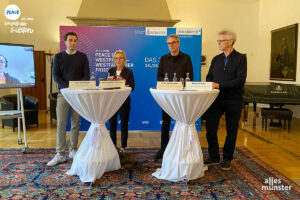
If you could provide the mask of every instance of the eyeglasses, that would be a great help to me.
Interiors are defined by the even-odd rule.
[[[170,45],[168,46],[173,45],[179,41],[174,41],[172,42],[167,42],[167,45]]]
[[[221,43],[225,41],[230,41],[228,40],[217,40],[217,43]]]

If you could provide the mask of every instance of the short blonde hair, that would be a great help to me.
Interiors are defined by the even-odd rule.
[[[113,55],[114,60],[115,59],[116,54],[122,54],[126,63],[127,59],[126,54],[123,50],[116,50]]]
[[[236,41],[237,37],[236,38],[236,33],[230,30],[223,30],[219,32],[218,35],[225,35],[229,36],[229,40],[232,40],[233,41],[232,45],[234,45]]]

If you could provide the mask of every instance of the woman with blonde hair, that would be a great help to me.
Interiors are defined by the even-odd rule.
[[[127,146],[128,132],[128,125],[130,110],[130,95],[125,101],[118,111],[115,114],[109,121],[110,123],[110,136],[114,144],[116,145],[117,135],[116,137],[117,122],[117,118],[118,114],[120,115],[121,125],[121,150],[124,151]],[[132,88],[132,92],[133,91],[135,86],[133,72],[125,66],[126,62],[126,55],[124,51],[122,50],[117,50],[114,54],[113,59],[116,66],[112,68],[108,71],[109,77],[106,77],[112,80],[125,80],[125,85],[127,85]]]

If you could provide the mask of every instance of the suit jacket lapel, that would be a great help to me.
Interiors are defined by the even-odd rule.
[[[121,77],[125,78],[126,74],[126,68],[124,67],[121,72],[120,75]]]
[[[116,74],[116,68],[115,66],[112,70],[112,72],[111,76],[117,75]]]

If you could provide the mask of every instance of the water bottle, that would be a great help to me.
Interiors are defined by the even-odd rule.
[[[95,76],[93,71],[90,78],[90,81],[95,81]]]
[[[184,86],[185,83],[184,78],[181,77],[179,80],[182,84],[184,87],[185,85]]]
[[[176,72],[175,74],[174,72],[173,81],[173,82],[177,82]]]
[[[107,80],[111,80],[111,77],[109,71],[107,75]]]
[[[187,82],[191,81],[189,77],[189,73],[186,73],[186,77],[185,82]]]
[[[168,77],[168,73],[165,73],[164,81],[167,82],[169,81]]]

